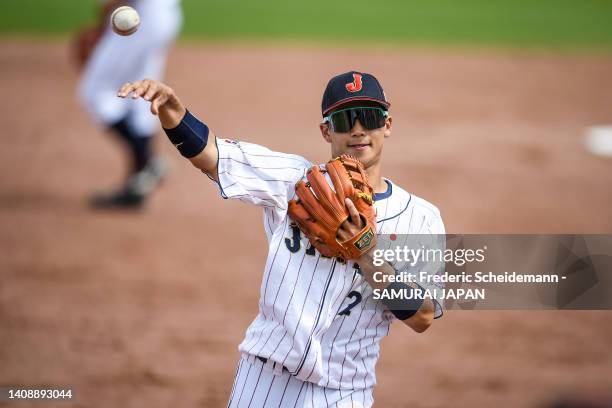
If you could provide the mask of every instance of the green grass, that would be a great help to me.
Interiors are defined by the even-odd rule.
[[[400,43],[451,46],[538,47],[612,49],[612,0],[369,0],[336,1],[331,0],[184,0],[185,21],[183,36],[190,39],[275,40],[325,41],[353,43],[365,42],[382,43]],[[0,19],[0,33],[18,33],[46,35],[65,35],[78,26],[94,20],[96,0],[4,0]]]

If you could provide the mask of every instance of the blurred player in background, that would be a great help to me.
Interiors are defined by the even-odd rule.
[[[141,100],[134,103],[116,98],[116,91],[123,83],[143,78],[161,79],[164,72],[167,53],[179,33],[182,22],[180,0],[135,0],[129,1],[110,0],[102,2],[100,24],[82,31],[78,35],[76,58],[83,69],[78,94],[81,102],[95,122],[117,135],[125,146],[131,161],[127,178],[117,190],[95,195],[90,199],[93,207],[100,209],[141,207],[147,197],[160,183],[166,172],[164,163],[153,154],[152,138],[159,129],[157,121],[149,112],[149,104]],[[109,23],[109,17],[113,10],[122,5],[131,6],[139,12],[141,20],[139,30],[129,36],[121,36],[113,32]]]

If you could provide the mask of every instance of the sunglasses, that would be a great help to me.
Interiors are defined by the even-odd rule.
[[[329,122],[330,130],[334,132],[343,133],[349,132],[353,127],[358,118],[360,123],[366,130],[373,130],[383,127],[389,114],[386,110],[376,107],[353,107],[336,111],[323,118],[324,123]]]

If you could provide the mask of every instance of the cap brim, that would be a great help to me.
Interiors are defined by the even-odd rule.
[[[335,103],[326,109],[323,113],[324,116],[332,110],[346,103],[356,101],[366,101],[375,102],[383,106],[387,109],[392,105],[388,102],[373,98],[367,97],[362,97],[356,96],[358,97],[352,97],[340,100]]]

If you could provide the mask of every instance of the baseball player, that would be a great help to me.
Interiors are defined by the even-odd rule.
[[[182,17],[179,0],[105,0],[102,5],[100,25],[81,33],[81,48],[78,52],[83,72],[78,94],[80,100],[90,115],[97,124],[117,135],[127,149],[131,161],[126,181],[118,190],[108,193],[94,196],[91,203],[96,208],[133,208],[141,206],[150,192],[159,184],[165,172],[165,167],[160,159],[153,157],[151,139],[158,130],[157,122],[148,111],[148,104],[143,101],[132,103],[116,98],[116,91],[123,83],[145,77],[156,79],[161,78],[164,72],[166,55],[179,32],[182,21]],[[141,21],[138,31],[129,36],[121,36],[113,32],[108,23],[110,12],[121,5],[130,5],[140,13]],[[96,45],[90,52],[88,42]],[[98,40],[96,33],[101,34]]]
[[[380,340],[387,335],[392,321],[399,320],[417,332],[424,332],[435,318],[442,315],[441,304],[431,299],[406,301],[405,308],[395,308],[384,301],[373,299],[373,289],[384,289],[388,284],[373,280],[373,272],[380,271],[389,277],[404,267],[399,263],[385,263],[378,268],[373,265],[372,249],[351,260],[323,256],[288,215],[290,203],[296,204],[296,181],[310,179],[314,171],[311,163],[297,155],[275,152],[256,144],[219,138],[202,122],[186,109],[171,88],[159,82],[144,80],[126,84],[118,91],[118,96],[140,98],[151,103],[151,112],[158,116],[169,138],[183,156],[217,182],[223,198],[238,200],[261,207],[264,214],[263,224],[269,246],[260,292],[259,313],[248,329],[239,348],[241,355],[229,401],[229,407],[370,407],[373,403],[373,387],[376,383],[375,367],[379,354]],[[378,80],[370,74],[352,71],[334,77],[329,81],[323,97],[320,130],[324,140],[330,144],[332,157],[349,154],[361,162],[373,191],[376,234],[444,234],[444,227],[437,207],[409,193],[381,175],[383,144],[391,136],[392,120],[388,110],[390,105]],[[354,203],[348,197],[345,201],[348,217],[341,224],[334,239],[343,242],[364,229],[364,222]],[[406,289],[416,289],[412,283]]]

